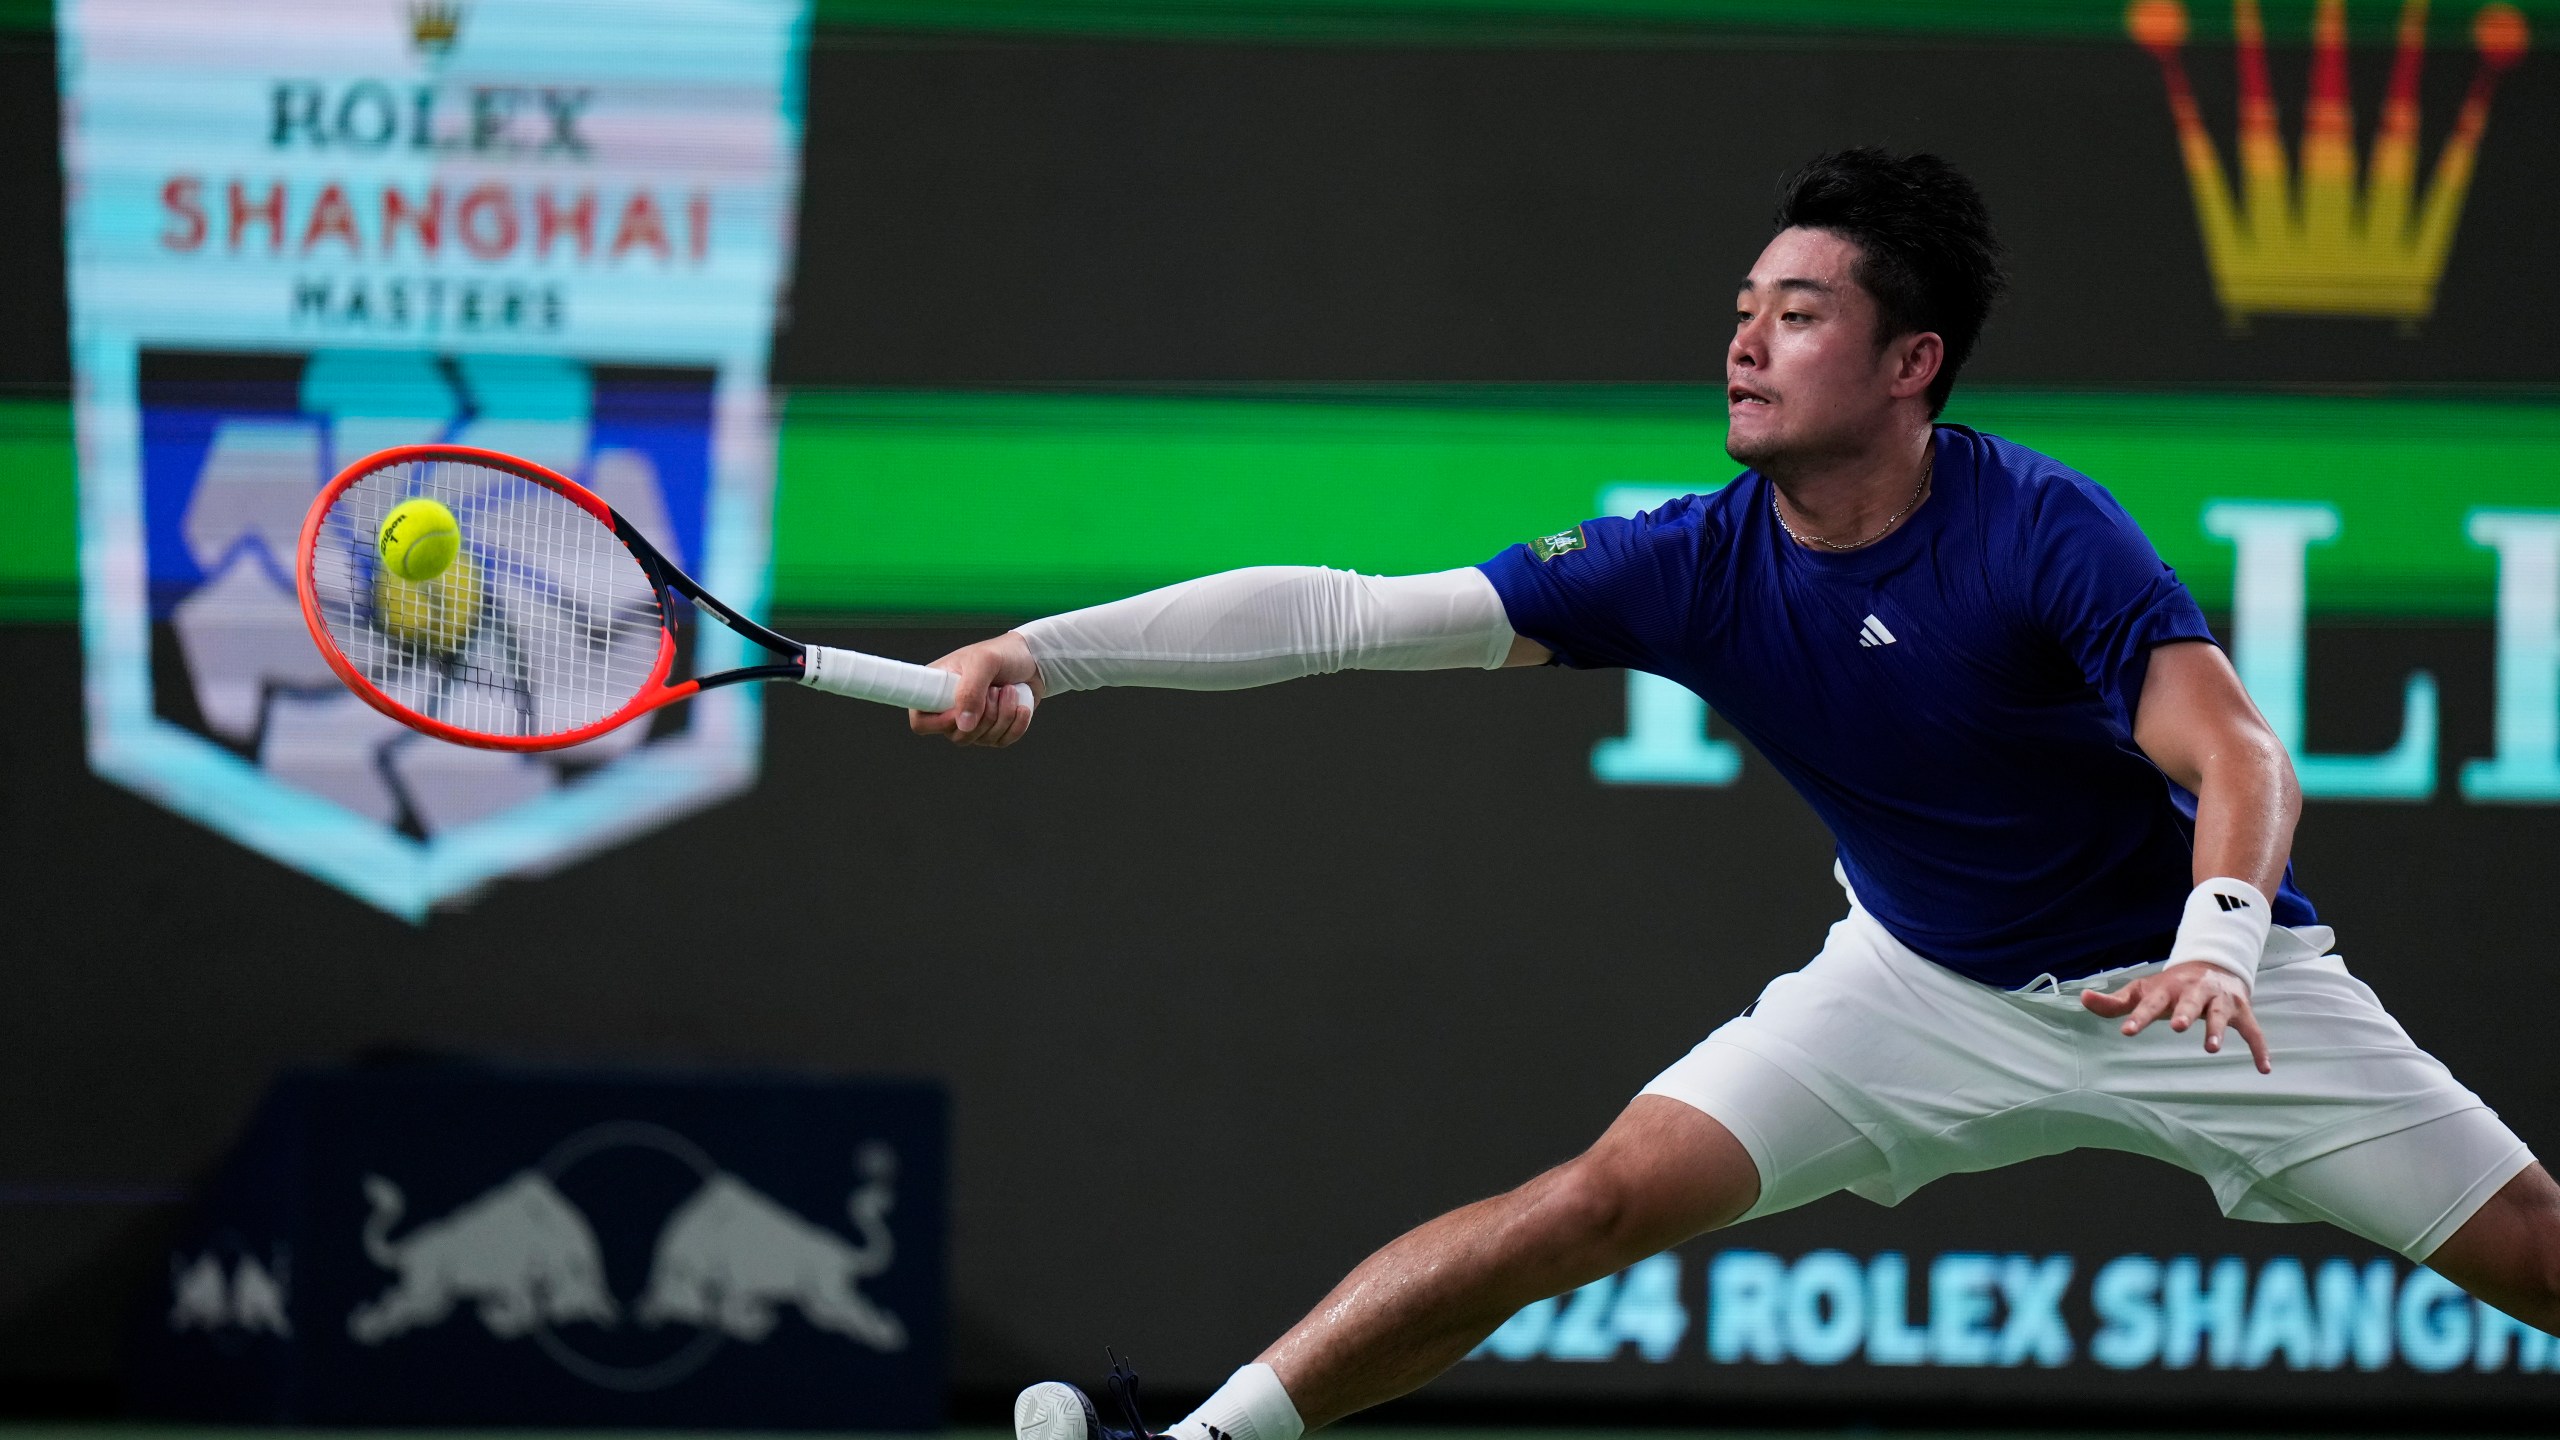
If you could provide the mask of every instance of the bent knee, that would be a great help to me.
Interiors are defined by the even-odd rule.
[[[2514,1247],[2512,1259],[2506,1268],[2505,1281],[2516,1297],[2539,1307],[2545,1319],[2560,1311],[2560,1205],[2550,1204],[2550,1197],[2536,1197],[2544,1202],[2535,1206],[2530,1219],[2518,1227],[2523,1233],[2521,1242]]]
[[[1553,1169],[1531,1184],[1535,1194],[1528,1212],[1548,1243],[1560,1251],[1592,1257],[1595,1262],[1614,1266],[1650,1253],[1647,1197],[1635,1180],[1605,1163],[1587,1156]]]
[[[2467,1289],[2511,1311],[2520,1306],[2535,1312],[2535,1324],[2560,1315],[2560,1189],[2538,1163],[2519,1173],[2427,1259],[2428,1264]]]

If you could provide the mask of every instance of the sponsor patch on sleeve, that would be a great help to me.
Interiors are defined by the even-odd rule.
[[[1548,562],[1566,553],[1584,549],[1586,544],[1582,526],[1578,525],[1568,530],[1537,538],[1529,542],[1529,547],[1540,562]]]

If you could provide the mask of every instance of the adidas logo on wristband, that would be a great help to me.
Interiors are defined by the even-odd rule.
[[[2250,904],[2247,900],[2224,893],[2215,892],[2214,897],[2219,909],[2225,913],[2250,908]]]

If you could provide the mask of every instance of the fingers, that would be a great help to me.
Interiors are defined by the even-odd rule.
[[[2208,977],[2164,974],[2137,979],[2116,992],[2083,991],[2080,999],[2087,1010],[2104,1018],[2123,1018],[2121,1033],[2132,1037],[2166,1014],[2171,1029],[2183,1032],[2199,1019],[2205,1021],[2203,1048],[2209,1053],[2220,1053],[2226,1034],[2237,1033],[2246,1044],[2256,1067],[2261,1074],[2272,1074],[2272,1058],[2249,1000],[2233,984]]]
[[[958,743],[968,743],[967,737],[980,728],[997,660],[983,643],[957,650],[933,662],[929,668],[946,671],[957,677],[952,707],[939,711],[909,711],[911,732],[921,735],[944,734]]]
[[[953,709],[955,741],[974,736],[991,716],[991,688],[995,667],[994,661],[983,646],[972,646],[951,657],[958,662],[953,668],[958,677]]]
[[[2117,1018],[2127,1013],[2138,1000],[2141,981],[2136,981],[2115,992],[2103,992],[2092,989],[2083,991],[2080,998],[2086,1010],[2106,1018]]]
[[[2132,1036],[2138,1034],[2169,1009],[2177,995],[2176,988],[2153,977],[2135,983],[2142,992],[2139,1001],[2120,1028],[2123,1035]]]
[[[1000,749],[1014,743],[1026,732],[1032,717],[1032,708],[1023,702],[1021,689],[1013,685],[998,685],[985,696],[979,723],[975,730],[964,735],[955,731],[953,739],[957,743]]]
[[[953,743],[999,747],[1016,742],[1028,728],[1035,697],[1044,692],[1038,666],[1019,632],[1012,632],[957,650],[932,663],[931,667],[955,676],[954,700],[948,708],[935,712],[909,711],[910,729],[918,735],[946,735]]]
[[[1000,747],[1017,742],[1027,731],[1035,708],[1022,700],[1022,688],[1013,684],[979,688],[974,697],[975,704],[963,705],[956,700],[951,708],[937,712],[908,711],[911,732],[920,735],[943,735],[956,745]],[[964,724],[964,714],[974,720],[974,724]]]
[[[927,722],[948,717],[951,723],[947,733],[952,743],[978,747],[999,748],[1013,744],[1027,732],[1035,707],[1026,700],[1024,687],[1017,685],[998,685],[980,694],[977,705],[978,722],[972,730],[959,729],[956,717],[961,707],[957,704],[942,717],[923,717]]]
[[[2205,985],[2194,983],[2177,986],[2177,998],[2170,1014],[2170,1029],[2182,1034],[2190,1027],[2215,996]],[[2210,1051],[2217,1047],[2210,1037],[2206,1048]],[[2164,981],[2164,988],[2173,983]]]
[[[2262,1074],[2272,1074],[2271,1054],[2248,1001],[2243,999],[2238,1002],[2232,1018],[2232,1026],[2246,1042],[2257,1070]]]
[[[2080,999],[2086,1009],[2105,1018],[2129,1017],[2122,1028],[2126,1035],[2136,1034],[2159,1016],[2175,998],[2175,991],[2155,977],[2145,977],[2131,982],[2116,992],[2083,991]]]

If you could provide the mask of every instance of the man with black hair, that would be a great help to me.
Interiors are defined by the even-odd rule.
[[[1649,1083],[1587,1152],[1518,1188],[1425,1223],[1360,1264],[1318,1307],[1169,1433],[1176,1440],[1285,1440],[1420,1386],[1518,1310],[1710,1230],[1845,1190],[1891,1205],[1933,1179],[2087,1146],[2145,1153],[2199,1174],[2234,1218],[2328,1221],[2419,1261],[2531,1325],[2560,1331],[2560,1192],[2515,1134],[2406,1035],[2340,960],[2289,869],[2299,799],[2290,764],[2181,584],[2105,490],[2053,460],[1998,437],[1935,422],[2003,284],[2000,249],[1977,190],[1940,159],[1853,150],[1817,158],[1787,184],[1773,236],[1740,286],[1726,362],[1729,454],[1752,468],[1717,491],[1543,537],[1466,570],[1390,579],[1287,566],[1239,571],[1036,622],[944,658],[964,700],[914,727],[974,745],[1012,744],[1030,720],[1005,687],[1027,681],[1044,696],[1114,684],[1226,690],[1333,670],[1548,664],[1644,669],[1696,690],[1796,787],[1833,833],[1847,910],[1818,954]],[[1082,1391],[1050,1381],[1016,1402],[1019,1440],[1114,1440]],[[1146,1431],[1120,1373],[1125,1428]]]

